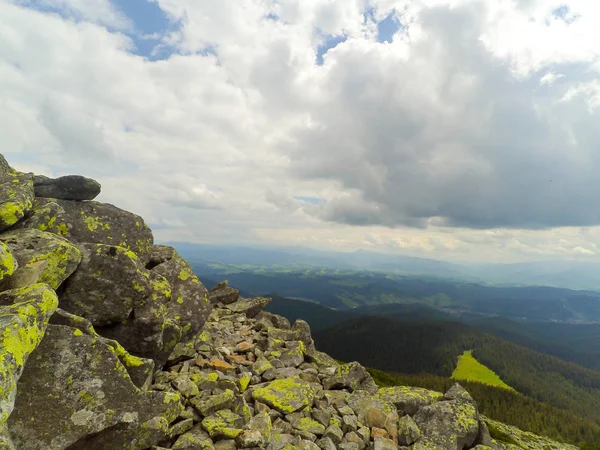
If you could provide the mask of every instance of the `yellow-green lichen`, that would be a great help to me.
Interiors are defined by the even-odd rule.
[[[289,414],[312,405],[314,394],[313,390],[308,383],[296,377],[292,378],[275,380],[265,387],[257,389],[252,394],[254,399],[267,404],[282,413]]]
[[[1,281],[4,277],[11,276],[14,272],[16,265],[14,257],[11,252],[7,245],[0,241],[0,279]]]
[[[82,210],[81,214],[84,216],[83,220],[89,231],[94,232],[99,229],[102,230],[110,230],[110,225],[102,222],[99,218],[92,216],[86,216]]]
[[[40,342],[45,333],[49,317],[56,311],[58,300],[56,294],[45,285],[37,284],[25,288],[17,289],[13,291],[16,300],[15,304],[0,308],[0,329],[4,329],[0,336],[0,412],[0,423],[4,422],[12,410],[17,379],[27,358]]]

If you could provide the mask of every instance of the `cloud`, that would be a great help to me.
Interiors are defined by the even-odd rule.
[[[43,168],[46,173],[81,173],[98,178],[104,186],[101,199],[141,214],[155,227],[157,238],[202,241],[303,243],[330,248],[370,248],[446,258],[523,258],[597,254],[600,218],[599,152],[600,58],[600,5],[584,0],[572,0],[564,11],[556,1],[483,2],[474,0],[286,0],[226,0],[215,2],[188,0],[156,0],[157,15],[176,25],[155,35],[169,51],[156,61],[139,52],[138,23],[107,1],[0,1],[0,149],[15,166]]]
[[[345,191],[332,200],[318,216],[329,220],[358,225],[426,225],[431,218],[442,218],[445,225],[475,228],[511,227],[531,229],[600,223],[600,187],[594,169],[598,164],[597,146],[600,134],[594,125],[600,118],[596,109],[582,110],[579,105],[568,102],[584,95],[595,106],[596,81],[580,85],[590,74],[591,64],[567,63],[553,64],[565,74],[565,81],[542,89],[535,89],[541,78],[535,73],[527,77],[515,73],[505,58],[490,50],[480,39],[488,30],[483,27],[481,5],[450,9],[445,7],[426,9],[420,13],[421,36],[410,42],[408,57],[401,50],[404,44],[398,44],[398,50],[359,43],[343,45],[333,56],[323,91],[327,96],[322,107],[313,109],[312,119],[320,126],[296,130],[290,149],[297,174],[304,178],[323,178],[339,182]],[[354,192],[350,201],[348,191]]]

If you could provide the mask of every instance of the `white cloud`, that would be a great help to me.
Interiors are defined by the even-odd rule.
[[[295,243],[346,249],[366,247],[456,259],[509,259],[597,254],[600,222],[598,132],[600,7],[585,0],[572,1],[564,18],[552,13],[562,4],[548,0],[511,1],[441,0],[226,0],[220,1],[156,0],[182,27],[164,40],[178,50],[166,60],[151,61],[134,54],[131,40],[119,32],[133,25],[106,0],[50,2],[62,15],[33,10],[32,2],[0,0],[0,149],[15,166],[39,168],[54,174],[77,172],[96,177],[104,185],[101,199],[143,214],[155,228],[158,239]],[[368,8],[379,21],[395,10],[403,27],[390,43],[378,44],[376,23],[363,17]],[[316,65],[316,51],[328,35],[346,35],[348,39],[327,53],[323,66]],[[305,197],[325,200],[317,206],[297,199]]]

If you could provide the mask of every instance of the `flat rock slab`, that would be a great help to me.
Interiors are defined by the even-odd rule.
[[[16,447],[22,450],[63,449],[78,450],[89,449],[104,450],[120,448],[143,449],[150,447],[168,435],[168,426],[183,408],[177,395],[155,392],[143,392],[136,388],[115,352],[98,339],[71,327],[59,325],[49,325],[44,338],[30,359],[19,382],[15,408],[8,422],[10,434]]]
[[[100,194],[101,190],[101,184],[92,179],[77,175],[70,175],[52,179],[42,175],[34,177],[34,188],[35,196],[42,197],[69,200],[92,200]]]

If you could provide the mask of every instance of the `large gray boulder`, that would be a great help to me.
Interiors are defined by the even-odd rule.
[[[43,283],[25,288],[0,292],[0,424],[4,423],[13,410],[15,400],[17,383],[31,354],[42,340],[50,317],[59,305],[55,292]]]
[[[413,417],[414,421],[421,431],[421,436],[415,445],[415,450],[434,448],[441,450],[459,450],[472,447],[479,433],[479,416],[476,404],[469,394],[460,386],[456,384],[448,391],[443,400],[421,408]]]
[[[168,281],[156,272],[148,271],[144,268],[135,253],[124,248],[101,244],[81,244],[83,259],[77,271],[71,278],[60,298],[62,309],[89,320],[101,335],[118,341],[130,352],[135,355],[153,359],[159,367],[163,365],[170,352],[181,337],[181,329],[167,317],[167,307],[171,298],[171,287]]]
[[[20,380],[15,408],[8,421],[10,434],[16,447],[21,450],[76,450],[80,449],[111,450],[119,448],[144,449],[151,447],[168,436],[169,425],[183,409],[177,394],[156,392],[145,392],[136,388],[118,357],[110,347],[93,336],[71,327],[60,325],[49,325],[44,338],[30,359]]]
[[[68,200],[92,200],[100,194],[101,190],[101,184],[92,179],[77,175],[70,175],[61,177],[54,179],[39,175],[34,177],[34,191],[36,197],[41,197]]]
[[[171,296],[167,308],[167,317],[182,330],[181,340],[188,340],[197,334],[202,328],[211,311],[211,305],[208,298],[208,291],[198,279],[187,262],[178,255],[174,249],[162,249],[163,253],[171,257],[161,262],[154,257],[152,271],[164,277],[169,283],[171,287]]]

